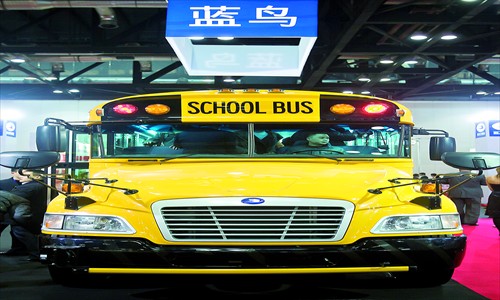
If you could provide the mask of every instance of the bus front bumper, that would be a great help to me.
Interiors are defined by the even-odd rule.
[[[307,246],[303,245],[287,246],[172,246],[154,244],[146,240],[125,238],[69,237],[57,237],[42,234],[40,238],[41,252],[41,262],[53,267],[70,269],[90,273],[125,274],[271,274],[334,273],[405,272],[412,270],[453,269],[459,266],[465,254],[466,236],[379,238],[364,239],[353,244],[343,245]]]

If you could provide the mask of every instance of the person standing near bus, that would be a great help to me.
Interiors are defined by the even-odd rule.
[[[44,215],[47,208],[47,187],[36,180],[41,178],[32,171],[25,170],[20,173],[19,180],[21,184],[16,186],[10,191],[0,191],[0,214],[10,213],[9,217],[12,221],[10,225],[13,234],[24,246],[28,256],[27,260],[32,261],[39,261],[38,235],[40,234]]]
[[[443,181],[443,183],[449,183],[449,188],[447,193],[450,198],[455,204],[460,215],[461,224],[476,226],[480,215],[481,203],[481,199],[483,196],[483,191],[480,185],[486,185],[486,180],[484,174],[476,176],[464,170],[460,169],[462,175],[460,176],[453,177]]]
[[[488,188],[492,191],[488,198],[488,201],[485,214],[492,218],[495,226],[499,232],[500,236],[500,167],[497,167],[496,170],[497,174],[486,177],[486,181]]]
[[[4,179],[0,180],[0,191],[11,191],[15,187],[21,184],[20,181],[20,175],[17,169],[13,168],[10,171],[11,177]],[[25,247],[16,237],[10,229],[11,241],[11,246],[8,250],[4,252],[0,252],[0,255],[14,256],[19,255],[24,255],[27,253]],[[0,234],[8,227],[11,225],[12,221],[7,213],[5,214],[2,221],[0,223]]]

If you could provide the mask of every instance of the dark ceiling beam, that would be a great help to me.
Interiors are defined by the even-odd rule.
[[[453,31],[491,6],[495,4],[497,0],[484,0],[483,2],[469,10],[454,23],[449,25],[445,28],[441,29],[441,32],[451,32]],[[406,97],[423,90],[443,80],[451,77],[462,70],[460,69],[454,69],[443,75],[432,77],[425,83],[418,86],[413,92],[407,91],[398,94],[399,98]],[[371,87],[382,78],[392,73],[401,66],[403,60],[399,58],[394,64],[371,81],[365,84],[366,89]],[[438,39],[432,39],[415,48],[411,55],[417,55],[425,51],[440,41]],[[484,56],[486,57],[490,57],[498,52],[498,49],[495,49],[494,53]],[[465,68],[474,64],[467,64]],[[477,57],[478,52],[474,51]],[[454,46],[452,50],[456,50]]]
[[[4,43],[10,39],[11,37],[15,37],[22,34],[25,31],[32,28],[37,26],[41,29],[48,35],[54,37],[55,35],[51,30],[40,25],[41,23],[47,20],[52,17],[58,13],[57,11],[48,11],[48,12],[39,17],[35,18],[25,12],[20,12],[17,14],[21,15],[27,19],[26,23],[22,26],[12,29],[7,32],[4,30],[0,31],[0,38]]]
[[[479,46],[471,45],[464,45],[442,46],[438,45],[423,49],[412,49],[396,45],[379,45],[375,46],[371,49],[365,45],[361,44],[350,45],[339,52],[339,55],[357,55],[361,56],[372,55],[416,55],[420,54],[431,55],[449,55],[472,54],[488,54],[498,47],[500,40],[496,41],[492,41],[489,45],[484,44]]]
[[[479,70],[478,68],[474,66],[469,66],[471,67],[467,67],[466,69],[476,75],[487,80],[492,83],[500,89],[500,79],[488,73],[489,72]]]
[[[409,25],[412,24],[435,25],[451,25],[456,22],[448,15],[427,15],[423,14],[409,15],[398,12],[388,16],[386,15],[381,16],[372,18],[365,23],[368,24],[379,25],[386,24],[395,24],[393,25],[405,24]],[[493,16],[486,16],[479,19],[467,22],[467,25],[477,25],[481,26],[496,25],[500,25],[500,21],[499,21],[497,16],[491,15]]]
[[[152,23],[150,22],[161,24],[165,24],[166,12],[164,9],[163,11],[159,11],[151,17],[136,24],[132,24],[127,27],[128,29],[121,32],[105,40],[107,44],[116,45],[121,45],[127,42],[130,35],[135,34],[140,34],[145,26],[146,23]],[[160,26],[163,28],[166,26]],[[163,33],[163,37],[165,36]]]
[[[435,85],[443,80],[450,78],[454,75],[458,73],[462,70],[472,66],[495,55],[499,51],[497,51],[487,56],[478,57],[474,60],[457,66],[448,72],[444,74],[438,76],[432,77],[424,82],[414,89],[410,91],[403,92],[396,95],[400,98],[408,97],[420,92],[434,85]],[[495,88],[500,88],[500,85]],[[476,88],[477,90],[477,85]]]
[[[389,39],[390,39],[399,44],[402,45],[406,46],[410,48],[411,46],[411,45],[404,41],[398,38],[397,38],[383,30],[382,30],[375,26],[373,26],[369,25],[371,26],[366,26],[366,28],[371,30]]]
[[[72,80],[81,75],[103,64],[103,62],[98,62],[96,63],[95,63],[82,69],[81,70],[76,72],[71,75],[67,76],[64,80],[62,80],[63,83],[67,83]]]
[[[387,68],[380,67],[376,67],[372,68],[368,67],[346,68],[335,67],[333,68],[329,68],[327,71],[328,74],[341,74],[339,73],[348,74],[378,74],[385,71]],[[405,68],[401,67],[396,69],[394,73],[401,74],[443,74],[444,72],[442,69],[438,68],[415,67],[411,68]]]
[[[258,88],[262,90],[279,88],[286,89],[297,89],[297,85],[287,84],[277,86],[273,84],[260,84],[256,85],[246,84],[245,85],[220,83],[218,86],[203,84],[141,84],[137,85],[121,84],[72,84],[71,88],[77,88],[82,92],[76,95],[64,94],[52,94],[53,87],[43,84],[27,84],[5,85],[0,90],[0,98],[3,100],[55,100],[69,98],[74,98],[84,100],[92,100],[99,99],[103,101],[111,100],[120,97],[142,93],[170,92],[175,91],[201,90],[227,88],[241,89],[250,88]],[[371,91],[375,96],[400,100],[437,95],[464,97],[474,96],[479,88],[491,94],[499,90],[492,85],[487,86],[448,84],[435,85],[417,93],[414,92],[416,85],[387,84],[374,87]],[[311,90],[324,91],[333,91],[340,92],[346,89],[351,89],[362,90],[362,88],[354,86],[349,83],[335,83],[331,84],[320,84]],[[402,97],[396,93],[399,91],[412,91],[412,95],[407,97]],[[498,101],[498,96],[484,97],[484,100]]]
[[[344,48],[356,35],[364,25],[364,24],[386,0],[371,0],[366,2],[366,4],[357,17],[353,19],[336,41],[333,41],[334,47],[326,57],[322,59],[322,63],[318,66],[315,69],[307,78],[303,78],[304,82],[303,86],[305,89],[309,89],[315,86],[321,79],[324,76],[325,72],[328,68],[339,55],[339,54]]]
[[[161,69],[150,75],[142,80],[143,83],[150,83],[155,80],[163,76],[164,75],[169,73],[180,67],[182,67],[182,63],[179,61],[175,61],[177,62],[174,62],[168,66]]]
[[[30,47],[17,45],[13,46],[5,45],[0,45],[0,52],[7,53],[17,53],[23,54],[44,53],[40,57],[49,56],[56,54],[64,54],[66,56],[78,56],[76,55],[85,56],[93,56],[97,55],[108,56],[121,54],[124,55],[133,55],[154,56],[163,55],[172,57],[176,54],[165,39],[165,41],[155,45],[148,45],[114,46],[110,45],[108,46],[83,44],[79,45],[71,44],[73,45],[59,45],[55,46],[39,44],[37,45],[31,45]]]

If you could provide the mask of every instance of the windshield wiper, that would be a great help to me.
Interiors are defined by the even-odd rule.
[[[131,158],[128,159],[128,162],[158,162],[160,163],[165,162],[176,159],[188,157],[195,155],[197,154],[184,154],[186,155],[181,155],[169,157],[155,158],[139,158],[135,159]]]

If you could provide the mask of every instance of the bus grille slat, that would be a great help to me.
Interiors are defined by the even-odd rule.
[[[306,241],[333,240],[336,236],[345,216],[345,207],[312,206],[305,207],[295,206],[258,207],[220,206],[190,207],[174,206],[170,207],[166,206],[160,209],[160,213],[170,236],[175,240],[180,241],[266,241],[270,242],[275,241],[300,240]]]

